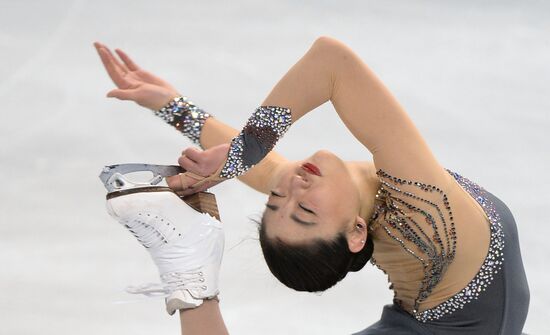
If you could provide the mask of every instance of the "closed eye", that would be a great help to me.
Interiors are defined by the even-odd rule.
[[[315,212],[305,207],[301,204],[299,204],[299,207],[305,211],[314,215],[318,215]],[[270,193],[272,196],[279,197],[285,197],[271,190]],[[279,208],[276,206],[270,205],[266,206],[271,209],[274,209],[271,207],[275,207]]]
[[[311,213],[312,214],[316,215],[313,211],[307,208],[305,208],[302,204],[298,204],[300,205],[298,206],[307,212]]]

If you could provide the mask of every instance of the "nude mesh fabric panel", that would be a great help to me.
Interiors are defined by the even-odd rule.
[[[411,225],[424,243],[441,253],[441,248],[434,240],[435,229],[426,221],[426,216],[408,208],[399,201],[404,201],[425,211],[433,217],[443,245],[447,250],[447,239],[444,233],[443,223],[436,208],[421,200],[406,195],[402,192],[409,192],[438,206],[447,224],[447,230],[450,230],[450,215],[444,206],[442,194],[435,192],[427,192],[416,186],[413,182],[425,182],[420,179],[406,179],[412,181],[413,185],[396,183],[390,178],[379,177],[381,181],[389,184],[380,186],[390,193],[384,199],[391,198],[390,202],[397,205],[403,212],[388,210],[385,215],[381,215],[372,223],[375,230],[371,232],[375,245],[373,257],[379,267],[386,271],[392,284],[396,299],[400,300],[403,308],[411,313],[415,302],[421,288],[421,283],[424,278],[424,268],[419,258],[431,266],[433,259],[413,242],[406,239],[397,229],[390,226],[386,217],[390,215],[409,218],[416,221],[425,234],[417,227]],[[478,271],[487,255],[490,236],[488,219],[480,206],[444,169],[442,175],[447,175],[446,182],[436,184],[447,196],[456,231],[456,242],[455,256],[427,298],[419,304],[419,312],[431,308],[448,299],[465,287]],[[391,237],[390,234],[401,240],[403,244]],[[384,201],[376,200],[381,203],[388,208]],[[399,177],[386,172],[392,176]]]

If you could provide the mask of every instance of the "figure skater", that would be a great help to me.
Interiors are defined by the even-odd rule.
[[[259,227],[260,244],[269,269],[280,282],[294,290],[314,292],[324,291],[343,279],[349,271],[359,271],[369,261],[387,274],[394,294],[393,303],[384,306],[381,319],[357,334],[520,334],[528,312],[529,290],[522,262],[515,221],[508,207],[497,197],[473,181],[441,165],[404,109],[371,69],[346,45],[333,37],[321,36],[275,86],[262,103],[252,114],[241,131],[231,128],[196,105],[169,84],[139,67],[122,50],[116,50],[117,58],[104,44],[95,44],[105,68],[117,87],[108,93],[109,97],[133,101],[149,109],[201,147],[185,149],[177,162],[188,172],[166,179],[170,188],[183,196],[203,191],[221,182],[235,177],[269,197]],[[304,115],[327,101],[331,102],[338,115],[354,137],[370,151],[374,160],[344,161],[327,150],[321,150],[301,161],[290,161],[272,150],[279,138]],[[217,308],[210,316],[205,308],[207,317],[223,325]],[[330,129],[323,129],[322,135],[330,136]]]

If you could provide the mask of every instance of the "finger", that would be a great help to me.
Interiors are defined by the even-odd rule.
[[[97,41],[93,43],[95,48],[97,49],[102,48],[109,49],[106,45],[100,42]]]
[[[112,58],[115,64],[120,71],[124,73],[129,72],[129,70],[127,66],[121,62],[120,61],[112,52],[111,50],[107,48],[107,50]]]
[[[113,61],[112,56],[108,51],[108,49],[103,48],[99,48],[98,51],[100,58],[110,77],[113,81],[117,87],[122,88],[128,87],[129,85],[128,81],[125,79],[123,74]]]
[[[202,154],[204,152],[194,147],[188,147],[190,148],[186,148],[183,152],[182,155],[184,155],[193,161],[200,165],[200,163],[203,159]]]
[[[127,72],[128,70],[113,54],[110,49],[106,46],[98,42],[95,42],[94,45],[95,46],[97,51],[100,52],[100,50],[104,50],[106,53],[108,59],[112,62],[116,69],[120,71],[121,72]]]
[[[193,161],[188,157],[186,155],[182,155],[178,160],[178,164],[187,171],[188,171],[204,176],[204,175],[197,163]]]
[[[135,101],[136,97],[136,90],[120,89],[115,89],[108,92],[107,97],[120,99],[121,100],[130,100]]]
[[[125,64],[121,63],[118,59],[107,46],[100,44],[102,43],[97,43],[100,49],[104,49],[107,53],[114,65],[120,72],[125,73],[129,71]]]
[[[134,71],[140,70],[139,66],[136,64],[135,63],[126,53],[119,49],[115,49],[115,51],[120,58],[124,63],[129,70]]]

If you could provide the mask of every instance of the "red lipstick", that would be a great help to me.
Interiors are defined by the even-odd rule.
[[[301,165],[302,168],[309,173],[312,174],[319,176],[321,176],[321,173],[319,168],[313,164],[308,162],[305,163]]]

